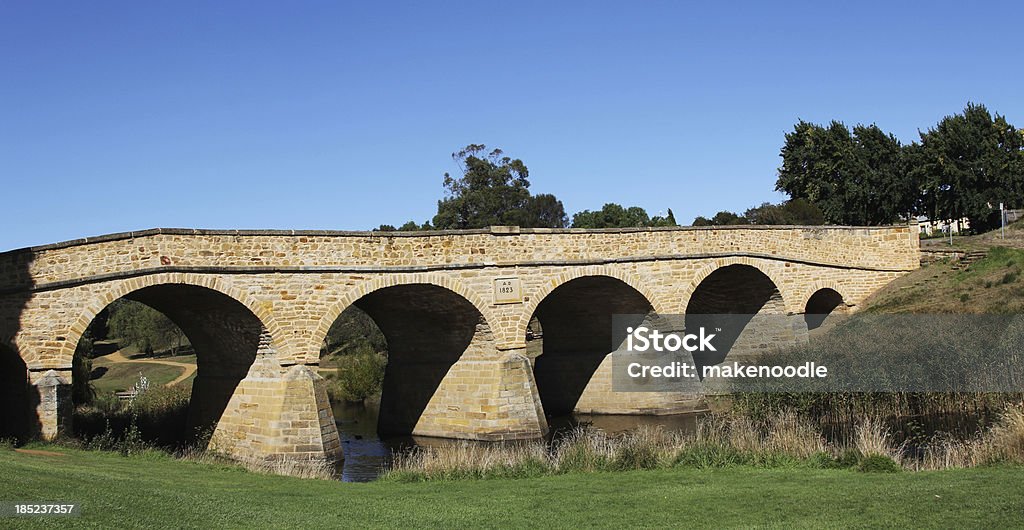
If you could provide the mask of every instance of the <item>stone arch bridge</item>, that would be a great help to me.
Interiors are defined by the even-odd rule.
[[[69,386],[73,356],[80,337],[105,306],[123,296],[162,311],[184,331],[196,349],[199,368],[191,399],[190,422],[215,427],[211,445],[239,458],[338,458],[339,440],[322,380],[316,373],[322,342],[333,321],[353,303],[370,315],[384,333],[390,349],[379,429],[388,432],[489,440],[540,437],[547,429],[545,413],[573,412],[658,414],[693,410],[703,396],[692,394],[613,394],[604,361],[610,351],[611,314],[758,313],[807,314],[808,328],[832,310],[854,310],[868,295],[919,264],[919,248],[916,227],[741,227],[578,230],[501,227],[479,230],[400,233],[157,229],[96,237],[0,253],[0,377],[7,425],[21,424],[47,438],[70,426]],[[527,327],[535,317],[543,327],[543,354],[527,353]]]

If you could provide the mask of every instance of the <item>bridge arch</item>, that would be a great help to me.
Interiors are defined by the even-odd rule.
[[[817,280],[809,284],[798,293],[796,297],[796,301],[803,304],[804,308],[809,300],[818,292],[826,289],[831,290],[838,294],[842,299],[844,305],[851,307],[855,304],[852,303],[853,298],[846,285],[834,280]]]
[[[608,400],[611,388],[611,368],[608,355],[618,348],[613,342],[613,315],[636,315],[635,321],[620,324],[624,326],[637,325],[655,310],[651,297],[633,286],[630,280],[606,274],[583,274],[576,272],[572,278],[562,281],[538,300],[533,311],[524,314],[531,320],[536,317],[543,337],[538,339],[541,347],[532,351],[529,342],[526,348],[527,355],[534,358],[534,373],[540,401],[546,414],[554,416],[566,415],[578,411],[596,412],[616,405]]]
[[[379,290],[404,285],[431,285],[445,289],[459,296],[471,304],[483,317],[486,322],[492,325],[497,321],[490,307],[476,292],[469,289],[461,282],[443,275],[431,273],[421,274],[394,274],[382,276],[367,280],[348,289],[338,301],[330,305],[318,322],[304,350],[307,354],[305,359],[297,359],[306,364],[316,364],[319,360],[320,347],[332,325],[345,310],[367,295]]]
[[[102,311],[119,300],[142,304],[160,313],[176,326],[188,340],[195,353],[196,368],[187,408],[168,410],[160,417],[147,419],[159,423],[160,443],[174,444],[194,441],[194,436],[217,426],[229,411],[229,405],[237,389],[260,354],[274,354],[273,338],[267,329],[266,321],[255,314],[251,308],[234,296],[224,292],[227,287],[215,281],[203,282],[187,275],[167,274],[124,282],[116,288],[107,291],[99,298],[110,302],[101,307],[90,307],[88,313],[93,315],[93,320],[77,328],[74,336],[80,342],[86,330],[91,327]],[[267,355],[262,362],[279,368],[277,355]],[[114,363],[134,361],[117,354],[109,359]],[[82,373],[71,373],[72,383],[76,377],[83,377]],[[187,380],[177,383],[188,385]]]
[[[701,328],[716,330],[716,351],[694,352],[694,361],[702,366],[719,364],[725,360],[743,361],[756,356],[759,352],[794,339],[791,318],[781,291],[779,282],[753,260],[737,259],[729,263],[720,263],[715,268],[707,267],[697,275],[686,299],[685,324],[688,332],[695,333]]]
[[[384,374],[376,429],[383,435],[423,434],[444,420],[445,410],[454,403],[482,396],[470,396],[473,390],[464,391],[461,386],[480,382],[449,377],[460,370],[455,368],[457,363],[463,367],[482,361],[497,362],[497,352],[490,321],[481,309],[480,299],[459,283],[436,276],[413,275],[402,278],[368,282],[353,289],[324,317],[339,320],[347,308],[358,308],[374,322],[386,341],[387,361]],[[314,336],[322,344],[333,322],[323,324],[328,330]]]
[[[836,312],[845,314],[852,306],[850,297],[839,283],[834,281],[815,281],[800,295],[800,300],[804,300],[803,315],[809,331],[821,327],[830,315]]]
[[[267,305],[260,303],[245,292],[214,276],[184,273],[158,273],[122,281],[103,291],[89,301],[70,328],[59,355],[61,369],[70,367],[79,341],[96,316],[117,299],[122,298],[134,292],[150,287],[162,285],[182,285],[208,289],[219,293],[233,300],[246,308],[257,318],[269,334],[271,346],[283,357],[290,353],[289,345],[283,340],[284,336],[279,325]]]
[[[733,266],[745,266],[755,269],[771,281],[779,292],[779,296],[787,312],[795,312],[788,302],[795,297],[791,294],[783,291],[785,283],[774,268],[767,266],[762,260],[746,257],[731,257],[718,259],[698,270],[693,276],[688,286],[682,293],[680,299],[681,307],[685,310],[688,306],[695,292],[705,281],[708,277],[720,270]]]
[[[523,342],[529,325],[538,306],[556,289],[574,280],[585,277],[605,277],[617,280],[634,290],[645,298],[652,307],[654,312],[668,314],[667,305],[633,275],[628,274],[618,269],[602,265],[576,268],[558,275],[529,294],[529,299],[519,313],[519,319],[511,328],[513,333],[512,337],[505,337],[503,346],[510,348],[520,348],[526,346]]]
[[[19,354],[16,346],[12,340],[3,338],[0,342],[0,403],[4,403],[0,410],[0,437],[10,439],[23,440],[29,437],[37,429],[32,423],[29,410],[35,406],[29,393],[30,385],[28,368],[23,357]]]

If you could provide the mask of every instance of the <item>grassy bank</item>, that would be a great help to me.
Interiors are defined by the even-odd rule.
[[[108,393],[127,390],[139,381],[140,374],[144,375],[153,386],[163,386],[182,375],[184,369],[180,367],[151,363],[128,362],[118,363],[105,362],[102,357],[93,361],[93,372],[99,375],[92,380],[92,384],[97,393]]]
[[[1021,479],[1024,469],[1005,467],[883,475],[840,470],[735,468],[710,470],[682,469],[565,475],[517,480],[353,484],[251,474],[229,466],[184,462],[154,453],[125,458],[115,454],[36,446],[58,452],[63,456],[18,453],[0,449],[0,500],[63,500],[83,503],[82,517],[60,521],[70,526],[143,527],[250,527],[509,526],[668,526],[729,527],[762,525],[803,527],[842,526],[889,526],[946,527],[959,525],[1005,527],[1024,525],[1024,489]],[[10,519],[19,526],[43,526],[38,520]]]
[[[1001,314],[1024,313],[1024,281],[1021,276],[1024,269],[1024,249],[999,246],[991,247],[980,245],[970,249],[987,251],[986,257],[962,269],[956,262],[941,261],[927,265],[892,282],[864,302],[864,310],[875,313],[913,313],[932,314],[936,313]]]

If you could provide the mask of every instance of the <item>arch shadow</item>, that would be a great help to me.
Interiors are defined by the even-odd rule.
[[[618,347],[613,342],[613,315],[631,315],[635,322],[628,325],[637,325],[654,309],[651,302],[639,291],[620,279],[601,275],[577,277],[556,287],[542,299],[528,322],[535,318],[539,321],[543,334],[542,352],[534,361],[534,374],[543,408],[548,417],[571,414],[606,356]]]
[[[385,338],[388,357],[383,380],[377,430],[382,435],[411,435],[453,365],[465,356],[485,354],[494,350],[494,340],[487,320],[474,303],[452,289],[431,283],[408,283],[377,288],[350,303],[371,318]]]
[[[771,346],[761,341],[741,341],[741,337],[750,337],[748,330],[762,324],[773,324],[763,318],[751,325],[755,318],[772,314],[785,315],[785,306],[780,292],[774,281],[766,274],[754,266],[745,264],[732,264],[718,268],[702,279],[692,293],[686,306],[685,321],[687,333],[698,333],[701,327],[716,335],[715,343],[717,351],[698,351],[693,353],[694,361],[700,368],[721,363],[732,353],[734,357],[752,352],[736,350],[758,350]]]
[[[817,329],[823,326],[830,315],[837,310],[842,311],[845,307],[844,297],[837,290],[830,288],[821,288],[813,293],[808,299],[805,305],[804,316],[804,320],[809,331]]]
[[[0,438],[14,440],[18,443],[23,443],[39,435],[43,424],[39,416],[40,395],[31,382],[30,371],[23,352],[18,347],[17,338],[22,330],[22,316],[31,297],[35,282],[31,274],[31,266],[35,259],[35,254],[27,249],[0,253],[0,405]]]

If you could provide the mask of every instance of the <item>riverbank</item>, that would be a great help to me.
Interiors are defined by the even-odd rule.
[[[890,474],[803,468],[760,469],[744,467],[708,470],[684,469],[578,474],[534,478],[415,483],[380,482],[359,484],[252,474],[233,466],[182,461],[156,453],[125,457],[113,453],[77,450],[37,444],[32,448],[60,454],[27,454],[0,448],[0,500],[77,502],[82,504],[82,516],[61,520],[61,526],[154,527],[263,527],[546,526],[560,525],[613,527],[632,526],[745,527],[762,525],[800,527],[863,526],[950,527],[1015,527],[1024,525],[1024,467],[1000,467]],[[49,519],[8,519],[3,526],[42,527]]]

